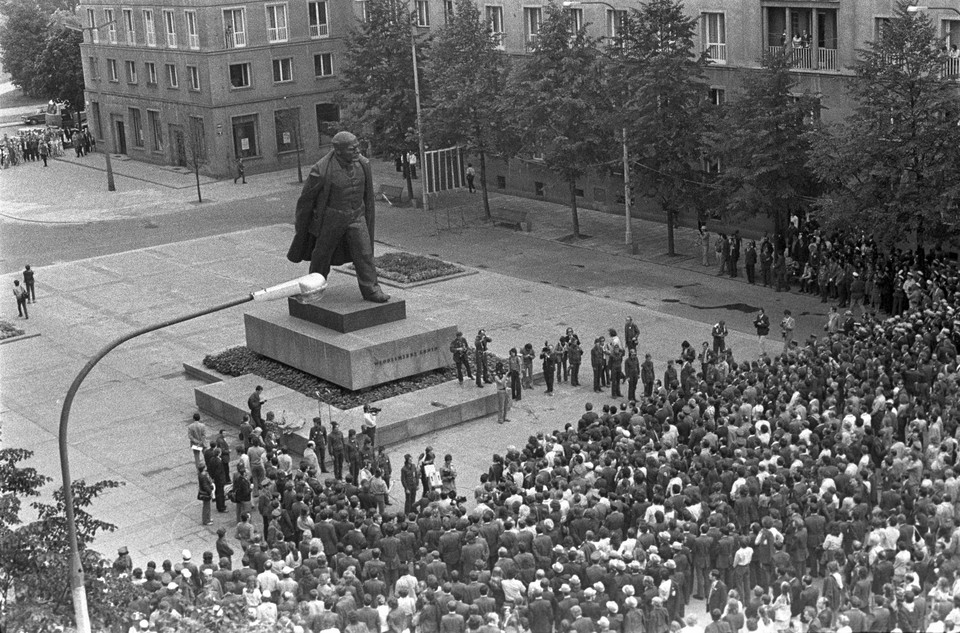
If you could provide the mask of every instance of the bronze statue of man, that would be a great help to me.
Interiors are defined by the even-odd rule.
[[[371,164],[360,154],[357,136],[342,130],[333,137],[333,150],[314,164],[296,205],[295,235],[287,255],[288,259],[295,263],[310,260],[309,272],[328,276],[331,266],[353,261],[362,295],[365,300],[380,303],[388,301],[390,297],[383,292],[378,283],[373,251],[375,212]]]

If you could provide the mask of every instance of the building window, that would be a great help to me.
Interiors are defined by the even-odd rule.
[[[119,82],[119,77],[118,72],[117,63],[115,59],[107,59],[108,69],[108,75],[109,81],[114,82]]]
[[[134,84],[138,83],[138,79],[137,75],[136,64],[134,61],[125,61],[126,77],[128,84]]]
[[[524,10],[524,18],[525,40],[528,46],[532,47],[536,45],[542,21],[542,8],[538,7],[526,7]]]
[[[122,11],[126,42],[127,45],[136,45],[136,35],[133,17],[133,9],[123,9]]]
[[[232,126],[234,142],[235,156],[245,158],[259,156],[258,127],[258,115],[246,115],[232,118]]]
[[[90,71],[90,76],[92,80],[99,81],[101,77],[98,60],[95,56],[89,56],[88,59],[88,64]]]
[[[332,138],[332,134],[336,133],[340,119],[340,110],[338,105],[331,103],[320,103],[316,105],[316,114],[318,134],[318,140],[321,147],[331,142]]]
[[[223,13],[225,40],[225,45],[227,48],[236,47],[243,47],[246,45],[245,28],[245,10],[241,8],[236,9],[225,9]]]
[[[496,40],[498,48],[503,48],[503,35],[504,31],[503,10],[503,6],[495,6],[487,5],[485,8],[485,16],[491,32],[492,37]]]
[[[104,9],[104,15],[105,23],[108,30],[108,42],[111,44],[117,44],[117,28],[115,14],[113,9]]]
[[[87,9],[87,20],[92,43],[99,43],[99,33],[95,9]]]
[[[702,157],[702,170],[708,174],[719,174],[722,170],[719,158],[709,157]]]
[[[144,140],[142,116],[141,110],[137,108],[130,108],[129,111],[134,143],[135,147],[144,147]]]
[[[581,8],[570,7],[565,9],[570,21],[569,23],[571,32],[575,34],[582,30],[584,25],[583,18],[583,9]]]
[[[194,91],[198,91],[201,89],[200,80],[199,70],[197,66],[187,66],[190,89]]]
[[[153,10],[143,10],[143,12],[146,40],[147,46],[153,47],[156,46],[156,33],[154,21],[154,15]]]
[[[535,195],[538,197],[545,197],[545,187],[544,183],[539,181],[534,181],[535,191]]]
[[[315,77],[328,77],[333,75],[332,58],[332,53],[321,53],[314,55],[315,73]]]
[[[166,36],[166,43],[169,48],[177,48],[178,43],[177,38],[175,19],[175,15],[173,11],[164,11],[163,13]]]
[[[947,59],[945,63],[944,76],[955,79],[960,77],[960,20],[956,19],[946,19],[941,22],[944,47],[947,52]]]
[[[884,32],[889,26],[892,19],[888,17],[877,17],[874,21],[874,41],[879,43],[883,36]]]
[[[200,42],[197,15],[196,11],[185,11],[185,18],[187,30],[189,48],[196,50],[200,48]]]
[[[416,25],[419,27],[430,27],[429,12],[429,0],[416,0]]]
[[[268,35],[268,39],[271,43],[287,41],[288,35],[286,5],[282,4],[266,5],[266,12]]]
[[[444,23],[449,24],[453,20],[455,13],[455,9],[453,0],[444,0]]]
[[[292,81],[292,58],[273,59],[273,78],[275,83],[288,82]]]
[[[709,90],[709,99],[710,103],[716,106],[722,106],[725,102],[725,89],[717,87],[711,87]]]
[[[191,116],[190,119],[190,136],[188,148],[191,155],[191,160],[197,163],[204,163],[207,159],[207,147],[205,133],[204,118]]]
[[[365,0],[357,0],[356,4],[359,10],[359,17],[360,21],[364,22],[368,22],[367,4]]]
[[[147,78],[146,81],[147,85],[151,85],[155,86],[158,82],[157,77],[156,64],[152,62],[145,62],[145,69]]]
[[[160,119],[160,113],[155,110],[147,110],[148,121],[150,128],[152,143],[151,149],[157,152],[161,152],[163,148],[162,125]]]
[[[168,82],[168,87],[173,88],[178,88],[178,76],[177,67],[173,64],[166,64],[166,71]]]
[[[614,40],[620,39],[623,35],[623,30],[624,22],[627,16],[627,11],[623,10],[616,10],[608,9],[606,13],[606,28],[607,36]]]
[[[308,6],[309,14],[309,32],[311,38],[329,37],[329,28],[327,12],[327,4],[324,0],[319,2],[310,2]]]
[[[251,86],[251,67],[250,63],[238,63],[229,65],[230,84],[232,88],[246,88]]]
[[[277,149],[278,153],[282,152],[297,151],[300,147],[299,139],[300,125],[300,112],[299,108],[290,108],[292,109],[279,110],[275,111],[275,125]]]
[[[704,49],[710,60],[715,63],[726,64],[726,46],[725,17],[723,13],[702,13],[702,38]]]
[[[505,176],[501,175],[496,175],[496,187],[499,189],[506,189],[506,180]]]

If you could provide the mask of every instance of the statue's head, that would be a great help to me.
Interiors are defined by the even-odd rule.
[[[359,159],[359,143],[357,137],[351,133],[346,131],[342,131],[333,136],[332,142],[335,154],[339,160],[346,162],[351,162]]]

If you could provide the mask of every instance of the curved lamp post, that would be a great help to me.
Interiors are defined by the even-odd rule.
[[[960,16],[960,9],[953,7],[939,6],[915,5],[911,5],[907,7],[906,11],[910,13],[914,13],[931,10],[937,10],[952,11]]]
[[[70,386],[65,397],[60,417],[59,432],[59,449],[66,520],[70,550],[70,583],[77,629],[78,633],[91,633],[82,564],[80,559],[69,463],[67,434],[72,403],[83,381],[96,365],[111,351],[120,345],[141,335],[220,311],[251,301],[270,301],[302,294],[319,295],[326,287],[327,283],[324,277],[318,273],[312,273],[300,278],[254,292],[249,295],[225,303],[144,327],[115,339],[99,350],[83,367]]]

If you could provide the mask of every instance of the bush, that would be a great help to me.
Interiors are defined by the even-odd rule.
[[[456,370],[452,367],[442,368],[358,391],[349,390],[258,354],[243,346],[238,346],[204,358],[203,365],[228,376],[239,376],[245,374],[253,374],[289,388],[310,397],[316,397],[318,391],[323,402],[341,409],[349,409],[366,403],[380,400],[434,386],[456,378]]]
[[[24,335],[24,331],[8,321],[0,320],[0,340],[11,338]]]

